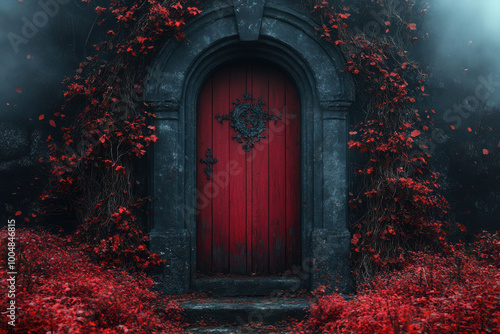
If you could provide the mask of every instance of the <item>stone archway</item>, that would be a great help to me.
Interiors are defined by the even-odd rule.
[[[161,255],[168,262],[156,278],[168,293],[184,293],[196,286],[196,210],[197,206],[196,169],[196,102],[205,79],[217,68],[228,62],[240,59],[262,60],[276,65],[294,81],[301,98],[301,227],[302,261],[300,286],[311,289],[320,284],[332,284],[347,292],[349,288],[349,260],[350,236],[347,227],[347,124],[348,110],[354,98],[354,85],[348,73],[342,70],[344,61],[338,50],[323,42],[315,35],[314,22],[284,5],[288,1],[250,2],[236,0],[223,6],[217,1],[205,8],[204,13],[185,28],[187,39],[180,42],[168,42],[152,64],[145,98],[157,116],[155,123],[159,140],[155,145],[151,162],[151,194],[154,198],[151,219],[151,250]]]

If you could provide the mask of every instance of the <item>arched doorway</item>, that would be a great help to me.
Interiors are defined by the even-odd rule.
[[[301,237],[300,212],[300,101],[294,84],[281,70],[268,63],[249,61],[240,61],[223,67],[210,75],[200,92],[197,110],[197,186],[198,192],[197,209],[197,270],[204,273],[243,274],[279,274],[300,265],[301,255],[300,243]]]
[[[244,288],[264,294],[283,289],[288,283],[292,291],[301,288],[315,289],[318,285],[332,284],[345,292],[349,291],[349,265],[350,235],[347,229],[348,159],[347,141],[348,135],[348,113],[354,98],[354,86],[351,76],[344,68],[345,61],[336,47],[321,40],[317,33],[315,21],[289,6],[290,1],[280,0],[253,2],[234,1],[223,2],[207,0],[203,12],[185,27],[186,40],[167,42],[151,64],[145,92],[146,102],[156,116],[155,122],[158,139],[150,156],[150,191],[152,199],[150,222],[150,249],[167,261],[155,277],[161,289],[170,294],[185,293],[190,290],[209,291],[225,287],[233,293],[243,293]],[[300,95],[300,133],[296,136],[300,141],[300,185],[300,249],[300,262],[291,272],[279,277],[269,276],[273,271],[280,272],[280,266],[269,267],[270,257],[268,252],[267,270],[252,267],[244,273],[260,272],[267,275],[258,279],[219,278],[200,279],[196,272],[205,265],[198,262],[198,211],[203,192],[199,190],[198,180],[206,175],[200,164],[201,159],[219,158],[219,148],[207,155],[208,144],[203,152],[198,150],[198,100],[207,79],[227,64],[246,59],[276,64],[290,77]],[[221,115],[229,115],[236,94],[226,101],[226,107],[216,111]],[[229,132],[231,120],[222,120]],[[249,262],[247,240],[245,269]],[[203,165],[217,169],[220,163]],[[224,263],[231,260],[231,256],[222,257]],[[266,126],[271,127],[275,120],[268,120]],[[214,270],[232,272],[228,263],[226,270]],[[268,200],[277,200],[272,195]],[[256,145],[264,143],[262,138]]]

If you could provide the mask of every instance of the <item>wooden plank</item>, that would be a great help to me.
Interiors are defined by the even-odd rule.
[[[213,76],[213,91],[212,116],[213,156],[218,160],[214,167],[214,172],[212,177],[213,187],[213,207],[212,215],[213,219],[212,242],[212,260],[213,266],[212,270],[217,273],[225,273],[229,272],[229,199],[229,188],[227,183],[229,159],[229,131],[230,123],[228,121],[220,122],[215,119],[215,114],[224,114],[228,113],[230,109],[229,94],[229,81],[230,75],[229,68],[226,67],[216,72]]]
[[[247,246],[247,260],[246,267],[247,265],[246,273],[250,275],[253,271],[253,256],[252,245],[253,247],[252,239],[253,235],[252,234],[253,227],[252,222],[253,218],[252,195],[253,184],[252,183],[252,173],[253,169],[252,156],[250,152],[245,152],[246,168],[246,187],[244,190],[247,195],[246,207],[247,205],[246,214],[246,218],[247,222],[246,224]],[[252,79],[253,81],[252,65],[249,63],[247,63],[246,68],[247,75],[246,76],[246,92],[252,94]]]
[[[284,272],[286,267],[286,237],[285,194],[286,188],[285,184],[286,170],[285,162],[286,156],[285,152],[286,150],[285,133],[286,129],[285,100],[285,78],[281,71],[271,68],[269,71],[269,107],[270,113],[277,116],[281,114],[283,120],[273,121],[269,120],[269,195],[269,261],[270,273],[277,273]]]
[[[261,140],[255,144],[251,152],[253,157],[252,164],[252,262],[252,272],[257,273],[266,273],[270,270],[268,261],[269,255],[269,230],[268,225],[269,213],[268,208],[269,194],[268,177],[269,179],[268,140]],[[267,68],[258,65],[253,67],[252,72],[252,95],[256,103],[260,96],[264,102],[268,103],[268,73]],[[268,125],[262,134],[268,137]],[[268,112],[268,104],[262,108]]]
[[[286,108],[287,112],[286,141],[286,190],[285,194],[286,198],[286,217],[287,239],[287,249],[286,253],[287,268],[300,264],[301,259],[300,240],[301,233],[300,218],[300,159],[300,103],[297,92],[291,81],[286,79]]]
[[[200,159],[206,159],[205,154],[208,148],[212,146],[212,77],[210,77],[202,88],[198,103],[197,126],[197,184],[198,193],[197,198],[197,207],[198,211],[197,220],[197,269],[203,272],[207,272],[211,271],[212,265],[212,202],[208,195],[212,182],[206,179],[206,175],[204,171],[205,165],[200,162]]]
[[[243,274],[247,273],[247,195],[247,169],[246,152],[243,150],[242,145],[232,138],[238,133],[231,127],[228,141],[230,144],[229,156],[230,154],[230,168],[231,172],[229,185],[230,191],[230,273],[239,274]],[[242,95],[247,90],[246,83],[246,64],[236,63],[230,67],[230,89],[229,96],[231,102],[235,102],[237,98],[242,99]],[[235,105],[231,105],[231,110]]]

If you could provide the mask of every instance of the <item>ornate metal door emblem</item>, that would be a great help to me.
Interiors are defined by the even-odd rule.
[[[230,124],[238,134],[232,138],[237,140],[239,143],[243,143],[243,147],[248,153],[257,141],[266,137],[261,134],[265,129],[267,121],[272,120],[276,122],[282,118],[281,114],[277,116],[266,112],[262,108],[265,104],[260,96],[257,103],[254,102],[255,99],[247,93],[243,94],[244,99],[242,103],[238,98],[235,103],[234,101],[235,108],[231,110],[229,114],[225,115],[214,115],[221,124],[225,120],[231,120]]]
[[[207,150],[205,155],[207,159],[200,159],[200,162],[207,165],[204,170],[207,176],[207,180],[210,180],[210,176],[213,171],[213,165],[218,162],[216,158],[213,158],[213,155],[211,151],[211,150],[210,146]]]

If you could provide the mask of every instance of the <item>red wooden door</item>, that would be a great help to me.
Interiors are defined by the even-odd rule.
[[[198,104],[197,133],[197,184],[198,190],[197,203],[198,207],[197,224],[197,269],[203,273],[270,274],[283,272],[300,262],[300,102],[295,87],[286,75],[271,65],[247,62],[233,64],[219,70],[208,79],[201,91]],[[245,93],[249,94],[254,100],[245,99]],[[259,135],[251,137],[250,130],[255,134],[262,130]]]

